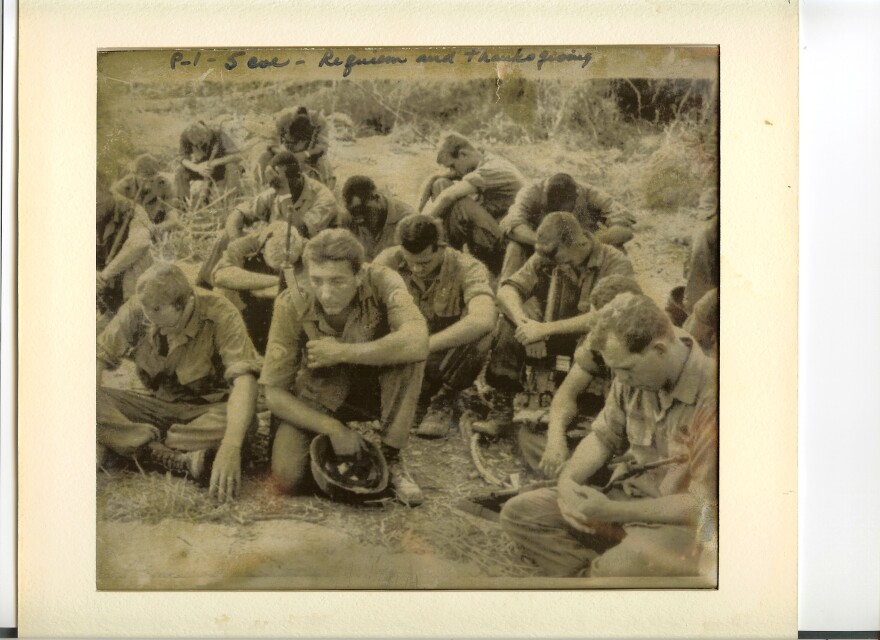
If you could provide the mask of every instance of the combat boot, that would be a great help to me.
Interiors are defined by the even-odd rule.
[[[148,445],[149,457],[150,461],[161,466],[171,472],[186,475],[195,480],[201,479],[205,471],[207,450],[199,450],[188,452],[174,450],[162,443],[153,442]]]
[[[432,439],[445,437],[454,423],[454,396],[450,390],[444,388],[431,400],[426,413],[415,432],[418,437]]]
[[[409,507],[414,507],[420,505],[424,500],[422,492],[418,485],[409,474],[402,461],[397,460],[389,464],[389,469],[390,483],[398,501]]]

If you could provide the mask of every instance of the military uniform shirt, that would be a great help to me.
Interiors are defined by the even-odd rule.
[[[219,402],[228,392],[229,384],[240,375],[257,374],[260,370],[262,362],[250,339],[240,314],[229,300],[213,292],[195,290],[191,314],[182,332],[166,339],[146,317],[137,297],[127,302],[99,337],[97,343],[97,358],[111,368],[117,367],[123,357],[128,356],[134,360],[139,378],[159,399],[168,401]]]
[[[386,266],[398,272],[406,284],[415,302],[427,321],[430,333],[436,333],[454,323],[467,313],[467,305],[474,298],[480,295],[486,295],[494,299],[488,272],[485,266],[474,258],[449,247],[442,247],[444,255],[438,271],[432,281],[423,289],[403,258],[401,247],[397,246],[384,250],[373,263]]]
[[[272,189],[268,189],[257,195],[252,207],[240,209],[249,223],[260,221],[271,222],[292,218],[295,224],[300,221],[304,224],[311,238],[322,230],[337,224],[339,217],[339,206],[332,193],[324,184],[304,176],[305,184],[299,197],[294,203],[289,195],[281,196]]]
[[[524,178],[517,168],[510,162],[494,154],[486,153],[483,160],[476,169],[462,177],[462,181],[471,184],[477,191],[480,203],[493,217],[497,219],[504,215],[514,201],[516,195],[524,184]]]
[[[399,274],[385,267],[371,264],[364,264],[362,281],[352,302],[354,306],[341,333],[335,331],[326,320],[319,304],[310,292],[302,293],[304,308],[303,313],[298,312],[295,297],[299,293],[292,290],[285,290],[276,299],[266,352],[265,362],[259,382],[264,385],[288,390],[292,389],[302,362],[303,350],[308,339],[303,329],[305,322],[311,323],[321,336],[334,337],[345,343],[363,343],[373,341],[399,329],[404,323],[412,321],[425,322]]]
[[[590,309],[590,295],[595,285],[602,278],[613,274],[633,277],[634,273],[629,259],[617,249],[594,240],[591,252],[582,264],[574,268],[567,265],[561,267],[562,281],[560,311],[555,319],[570,317],[579,313],[587,313]],[[548,295],[553,270],[556,266],[554,262],[543,257],[534,253],[518,271],[503,281],[501,286],[512,286],[518,291],[523,301],[535,296],[539,301],[545,302]]]
[[[717,421],[706,417],[715,413],[715,365],[684,331],[676,330],[677,339],[689,348],[689,354],[679,378],[671,390],[650,391],[631,387],[614,380],[603,409],[592,425],[592,432],[616,455],[627,453],[638,465],[669,457],[686,456],[687,462],[657,468],[625,482],[624,488],[629,494],[653,497],[689,493],[710,502],[716,500],[718,442]]]

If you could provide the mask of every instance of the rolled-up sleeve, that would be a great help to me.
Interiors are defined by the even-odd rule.
[[[490,284],[490,280],[488,272],[485,266],[475,259],[469,259],[466,264],[464,271],[462,288],[464,303],[467,304],[474,298],[481,295],[486,295],[494,299],[494,293]]]
[[[259,382],[268,387],[278,387],[287,390],[292,388],[301,359],[302,321],[293,304],[291,290],[285,290],[276,299],[267,344],[264,362]]]
[[[386,308],[390,331],[398,331],[403,324],[409,322],[419,322],[427,326],[424,316],[416,305],[401,276],[391,269],[375,265],[373,269],[373,276],[372,281],[380,298],[383,302]]]
[[[619,455],[625,452],[629,445],[626,435],[626,414],[624,409],[626,388],[622,384],[615,380],[607,397],[603,408],[592,424],[592,432],[614,455]]]
[[[262,361],[249,336],[241,315],[231,302],[224,298],[217,297],[212,315],[216,326],[215,345],[224,365],[224,378],[230,383],[236,378],[242,375],[251,374],[255,375],[259,374],[262,366]]]
[[[502,282],[500,286],[510,286],[517,290],[524,301],[530,298],[537,287],[539,281],[538,266],[541,257],[536,254],[531,256],[521,268]]]
[[[122,306],[97,339],[97,359],[102,361],[109,368],[114,369],[118,367],[122,359],[134,345],[135,337],[143,320],[143,315],[137,298],[132,298]]]

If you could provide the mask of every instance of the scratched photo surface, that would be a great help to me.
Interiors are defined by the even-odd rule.
[[[416,49],[234,49],[101,51],[97,53],[97,588],[101,590],[695,588],[717,587],[717,439],[719,95],[718,47],[619,46]]]

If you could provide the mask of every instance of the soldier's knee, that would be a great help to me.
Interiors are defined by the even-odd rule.
[[[272,445],[271,464],[271,473],[273,486],[280,493],[292,493],[303,487],[307,483],[309,472],[309,446],[310,438],[302,432],[289,425],[283,424],[279,426]]]
[[[519,495],[512,498],[505,503],[501,511],[499,520],[503,529],[509,533],[516,531],[521,524],[529,522],[533,517],[531,503],[528,496],[524,495]]]

